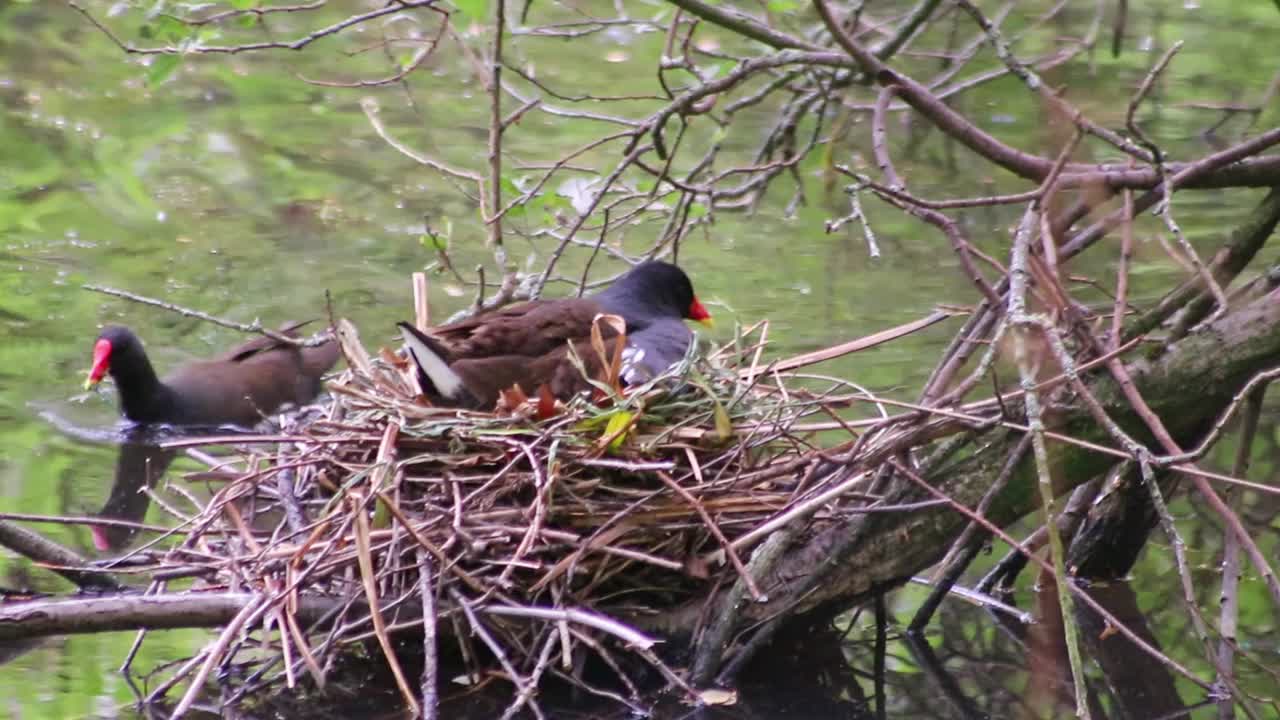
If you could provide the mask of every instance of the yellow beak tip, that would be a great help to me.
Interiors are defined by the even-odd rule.
[[[714,319],[710,317],[707,317],[697,321],[701,324],[710,329],[713,329],[715,325]]]

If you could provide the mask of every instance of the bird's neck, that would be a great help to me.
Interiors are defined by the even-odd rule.
[[[114,364],[111,368],[110,373],[117,388],[123,412],[127,419],[137,422],[155,421],[173,400],[173,391],[159,379],[146,355],[141,353],[128,363]]]

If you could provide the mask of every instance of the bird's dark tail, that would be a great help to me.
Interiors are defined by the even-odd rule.
[[[452,400],[457,400],[466,393],[462,378],[450,368],[446,359],[450,353],[439,341],[423,333],[409,323],[398,322],[407,350],[417,369],[417,376],[423,392],[429,396],[435,395]]]

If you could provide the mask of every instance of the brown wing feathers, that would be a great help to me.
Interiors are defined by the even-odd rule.
[[[399,324],[424,394],[435,404],[483,409],[491,409],[501,393],[517,384],[526,395],[534,395],[545,385],[556,398],[565,399],[591,386],[570,357],[568,349],[572,346],[590,378],[600,377],[603,364],[591,341],[593,321],[601,315],[618,315],[625,321],[625,332],[643,340],[639,348],[655,362],[682,357],[692,336],[681,320],[708,318],[683,271],[671,264],[653,261],[636,266],[596,297],[529,301],[422,333],[406,323]],[[616,338],[620,331],[604,321],[599,323],[602,339]]]
[[[589,375],[598,375],[601,364],[591,345],[590,329],[593,316],[582,321],[584,306],[573,307],[544,307],[533,313],[506,316],[499,322],[484,324],[462,331],[456,326],[445,326],[425,335],[407,323],[399,323],[408,351],[416,366],[419,383],[425,395],[436,404],[481,409],[492,408],[501,392],[517,385],[530,395],[546,384],[554,396],[564,399],[590,386],[569,357],[571,343]],[[615,337],[616,331],[602,329],[602,336]]]

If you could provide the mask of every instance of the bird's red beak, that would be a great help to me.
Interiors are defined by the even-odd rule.
[[[696,297],[692,301],[688,310],[687,318],[698,322],[710,328],[714,326],[714,322],[710,314]]]
[[[90,389],[100,382],[109,369],[112,346],[109,340],[102,338],[95,343],[91,369],[85,383],[85,390]]]

